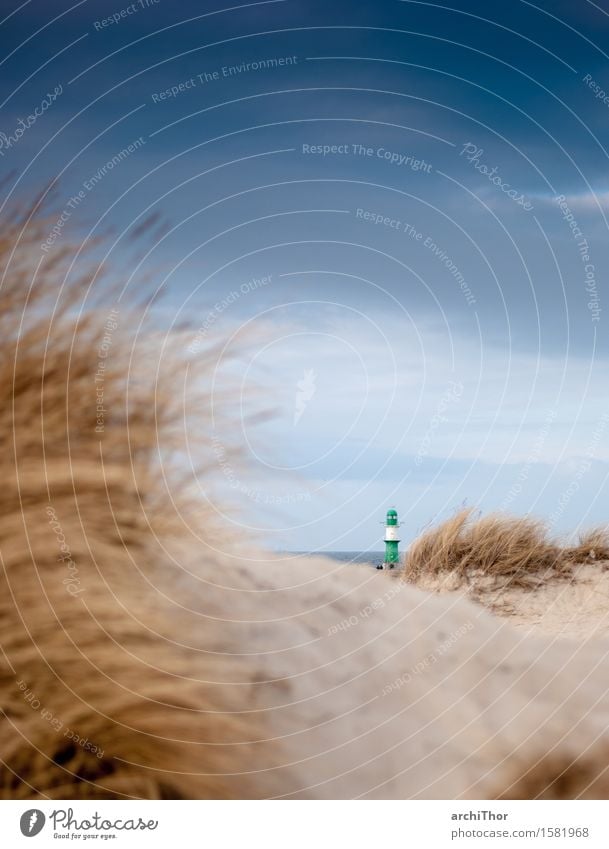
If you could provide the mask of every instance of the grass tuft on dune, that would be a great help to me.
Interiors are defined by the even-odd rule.
[[[544,522],[530,517],[517,517],[501,514],[494,514],[475,520],[472,509],[463,509],[441,524],[423,533],[413,544],[406,555],[403,577],[408,582],[427,585],[435,581],[452,588],[475,580],[486,579],[485,588],[498,588],[515,587],[532,589],[549,581],[563,581],[572,578],[575,565],[609,559],[609,529],[597,528],[580,535],[578,543],[573,546],[563,545],[551,538]]]

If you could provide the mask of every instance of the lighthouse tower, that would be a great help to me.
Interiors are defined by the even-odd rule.
[[[394,568],[399,565],[399,554],[398,550],[399,540],[399,529],[398,515],[396,509],[390,508],[387,512],[386,517],[385,534],[384,538],[385,546],[385,557],[384,562],[380,568]]]

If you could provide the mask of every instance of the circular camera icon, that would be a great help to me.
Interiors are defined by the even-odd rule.
[[[23,813],[20,820],[20,828],[23,835],[27,837],[32,837],[38,835],[44,827],[45,821],[45,815],[40,809],[30,809]]]

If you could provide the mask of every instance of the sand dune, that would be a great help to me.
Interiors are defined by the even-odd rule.
[[[322,558],[285,561],[247,548],[227,550],[213,509],[192,498],[174,454],[187,448],[195,454],[201,479],[213,483],[214,464],[210,456],[209,399],[200,389],[213,362],[213,353],[188,363],[179,350],[166,348],[154,363],[149,344],[140,360],[131,330],[139,323],[124,304],[112,333],[103,380],[103,423],[101,432],[94,377],[112,303],[88,305],[78,318],[91,275],[65,286],[56,305],[68,256],[32,275],[45,222],[38,218],[21,233],[29,212],[7,224],[0,246],[5,275],[0,296],[0,451],[1,654],[0,794],[4,798],[260,798],[608,797],[609,641],[566,640],[520,631],[473,600],[428,592],[365,567],[343,566]],[[195,447],[183,424],[195,413],[205,431]],[[515,591],[531,592],[528,583],[512,582]],[[555,587],[569,585],[562,573]]]
[[[546,633],[579,638],[603,635],[609,628],[609,532],[601,527],[583,534],[576,545],[562,545],[550,538],[543,523],[530,518],[521,518],[498,514],[475,520],[471,510],[462,510],[445,522],[423,534],[408,551],[400,578],[431,592],[452,593],[475,600],[519,628],[532,628]]]

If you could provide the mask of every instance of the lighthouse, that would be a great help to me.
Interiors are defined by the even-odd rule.
[[[397,512],[394,508],[390,508],[387,512],[386,516],[385,533],[384,537],[385,547],[385,556],[384,563],[377,568],[394,568],[399,565],[399,554],[398,549],[399,541],[399,525]]]

